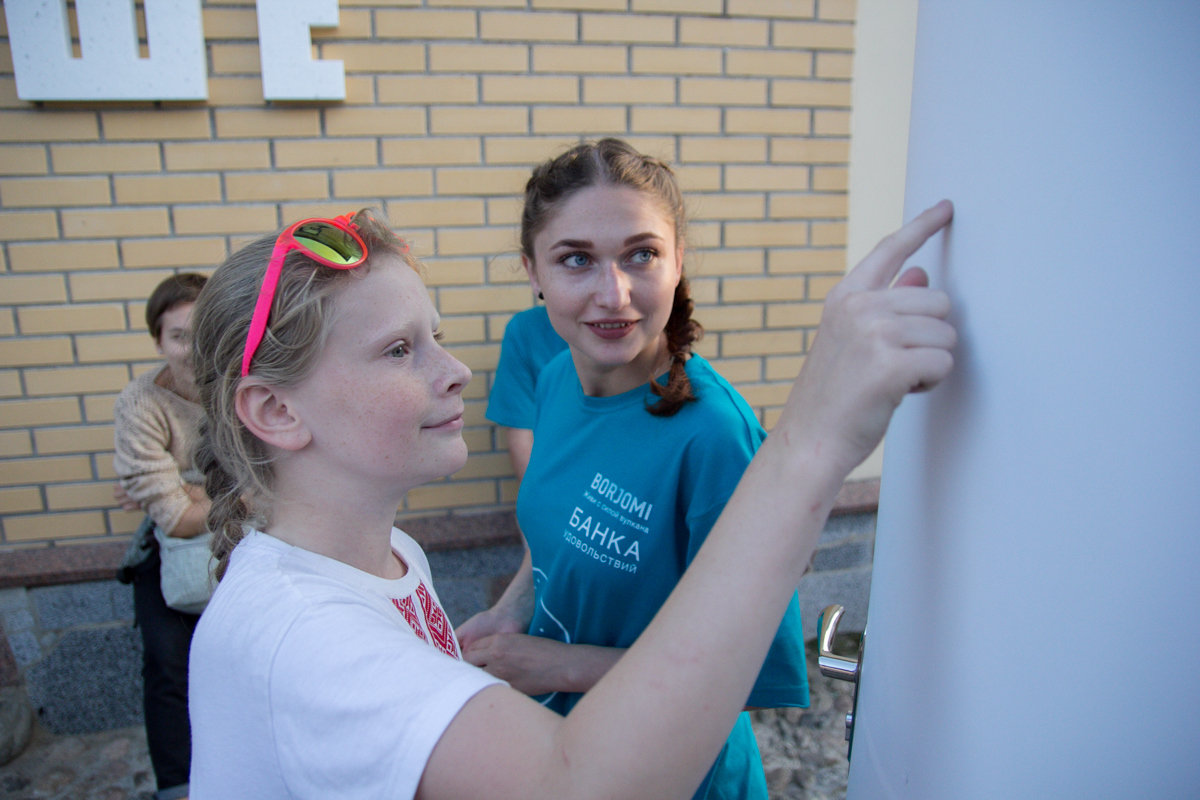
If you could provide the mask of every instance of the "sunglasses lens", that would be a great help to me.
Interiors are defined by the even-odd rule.
[[[333,263],[343,265],[353,265],[362,261],[364,254],[362,246],[349,232],[338,227],[321,221],[313,221],[298,227],[293,233],[294,240],[313,254]]]

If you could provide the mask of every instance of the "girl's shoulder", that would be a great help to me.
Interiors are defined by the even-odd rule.
[[[697,400],[685,404],[675,416],[699,428],[728,432],[740,436],[747,436],[759,441],[766,436],[757,416],[737,389],[727,380],[703,357],[693,354],[686,364],[687,373]]]

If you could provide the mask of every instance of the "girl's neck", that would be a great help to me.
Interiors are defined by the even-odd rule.
[[[583,360],[572,348],[572,357],[584,394],[590,397],[606,397],[619,395],[645,385],[668,371],[672,362],[665,332],[659,336],[656,348],[650,353],[643,353],[629,363],[608,367]]]

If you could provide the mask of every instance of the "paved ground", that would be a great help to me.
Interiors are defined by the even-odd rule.
[[[38,726],[29,747],[16,760],[0,768],[0,797],[15,800],[152,800],[155,785],[142,727],[75,736],[55,736]],[[845,797],[847,770],[844,718],[851,707],[851,685],[822,677],[810,653],[811,708],[755,712],[753,716],[755,730],[763,756],[772,800],[832,800]]]

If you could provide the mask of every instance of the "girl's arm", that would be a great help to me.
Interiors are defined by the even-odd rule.
[[[893,411],[907,393],[933,386],[949,372],[955,332],[945,321],[950,306],[946,294],[926,289],[923,271],[910,270],[888,289],[905,258],[951,219],[952,207],[944,201],[886,239],[829,295],[819,334],[775,428],[759,451],[696,558],[649,627],[607,675],[563,719],[505,686],[488,687],[466,703],[441,737],[426,766],[417,796],[429,800],[444,798],[687,798],[695,790],[725,739],[752,686],[787,603],[810,558],[826,518],[845,477],[880,441]],[[715,595],[724,598],[720,605],[706,602]]]

